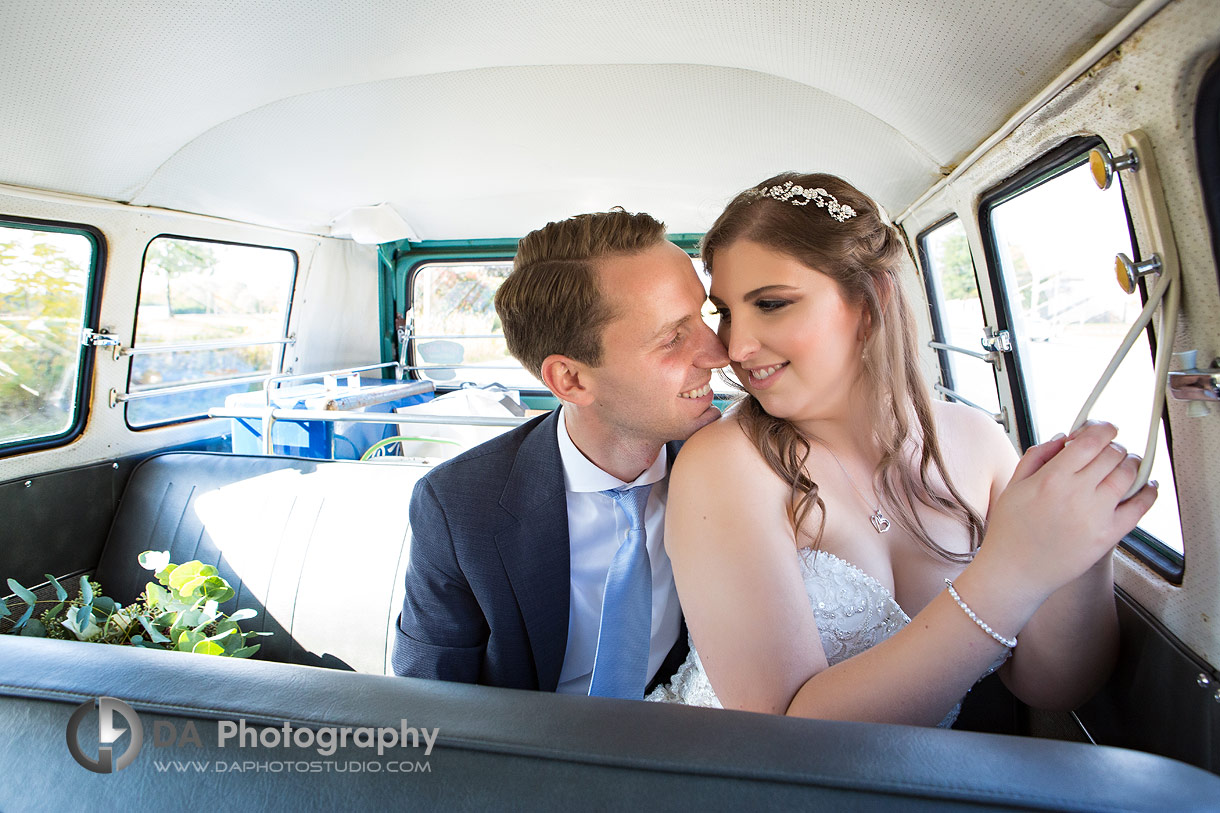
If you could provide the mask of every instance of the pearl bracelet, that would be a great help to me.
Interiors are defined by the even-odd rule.
[[[959,595],[950,579],[945,579],[949,594],[966,615],[994,640],[1009,649],[1013,649],[1017,644],[1017,637],[1008,639],[996,632],[973,611]]]

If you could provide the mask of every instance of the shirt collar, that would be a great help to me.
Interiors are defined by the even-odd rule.
[[[665,478],[668,472],[667,447],[662,446],[654,462],[631,483],[625,483],[618,478],[604,471],[591,461],[576,447],[567,430],[562,406],[557,422],[558,444],[564,472],[565,487],[568,492],[599,492],[610,489],[618,489],[656,483]]]

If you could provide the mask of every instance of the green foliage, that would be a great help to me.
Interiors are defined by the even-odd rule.
[[[17,229],[0,229],[0,238],[11,236],[9,240],[0,240],[0,441],[62,432],[69,422],[76,390],[74,386],[87,282],[87,270],[70,255],[71,241],[85,238]]]
[[[977,297],[978,293],[974,269],[966,237],[964,233],[949,235],[942,244],[940,256],[934,259],[933,266],[941,270],[941,279],[942,293],[946,301],[958,300]]]
[[[491,262],[485,264],[447,265],[429,266],[415,281],[416,322],[415,332],[422,335],[437,334],[457,335],[499,333],[503,329],[494,307],[495,294],[510,272],[511,263]],[[461,343],[465,363],[474,364],[511,360],[503,339],[463,339]]]
[[[153,268],[163,273],[165,303],[170,319],[177,314],[210,312],[212,310],[206,303],[190,298],[176,300],[174,294],[175,280],[205,278],[211,275],[217,262],[214,250],[210,245],[201,242],[170,239],[159,239],[153,241],[148,250],[146,261],[146,276]],[[146,301],[142,295],[141,302]]]
[[[259,650],[259,644],[246,645],[249,638],[272,633],[242,631],[237,623],[257,615],[253,609],[241,609],[228,616],[217,607],[236,593],[215,567],[194,560],[180,565],[170,563],[168,551],[146,551],[138,556],[141,566],[154,572],[158,583],[148,582],[144,593],[132,604],[124,608],[102,593],[101,585],[82,576],[78,595],[69,601],[67,592],[52,575],[46,574],[56,591],[56,601],[37,602],[34,593],[10,578],[7,585],[27,607],[15,620],[5,601],[0,601],[0,633],[16,634],[173,650],[234,657],[249,657]],[[38,604],[53,604],[37,618],[32,617]]]
[[[457,266],[441,268],[435,279],[432,294],[436,301],[436,309],[439,313],[460,315],[465,314],[494,315],[494,295],[504,274],[497,274],[495,268],[490,269],[480,266],[465,268]]]

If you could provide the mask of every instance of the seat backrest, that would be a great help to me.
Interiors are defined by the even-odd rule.
[[[260,659],[388,674],[394,625],[401,605],[403,574],[411,542],[407,507],[414,485],[429,469],[414,465],[385,465],[275,457],[196,453],[167,453],[150,458],[137,466],[126,488],[95,575],[109,595],[124,604],[135,599],[153,575],[138,564],[137,555],[144,550],[168,550],[174,563],[197,559],[216,566],[238,593],[222,607],[230,612],[242,606],[256,609],[260,615],[242,626],[275,633],[261,639]]]
[[[1104,746],[906,726],[814,720],[614,699],[570,696],[157,651],[0,635],[0,764],[49,766],[0,783],[0,810],[73,809],[103,785],[107,804],[120,809],[146,807],[149,798],[225,793],[275,810],[348,809],[496,810],[517,809],[964,811],[1214,811],[1220,795],[1220,777],[1166,758]],[[99,777],[73,764],[64,732],[72,732],[86,757],[99,756],[97,723],[71,725],[76,707],[102,696],[121,699],[135,710],[145,743],[128,768]],[[294,735],[288,748],[286,722],[294,729],[366,731],[364,747],[354,734],[328,755]],[[380,729],[401,731],[408,726],[431,731],[435,749],[390,746],[382,755]],[[259,734],[257,741],[220,740],[220,725],[241,720]],[[157,738],[159,722],[184,734],[176,745]],[[130,739],[116,744],[115,755],[126,753]],[[186,742],[186,723],[198,738]]]

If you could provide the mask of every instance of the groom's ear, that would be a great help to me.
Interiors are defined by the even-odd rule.
[[[590,379],[588,366],[564,355],[554,354],[547,357],[542,364],[542,381],[559,400],[580,406],[584,406],[592,402],[593,396],[588,386]]]

